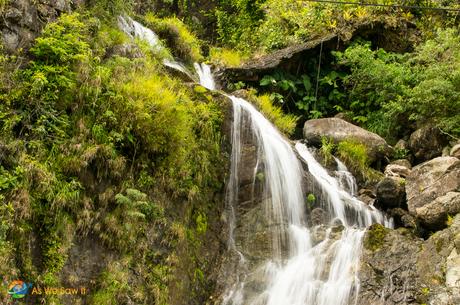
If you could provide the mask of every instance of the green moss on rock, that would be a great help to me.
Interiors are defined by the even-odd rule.
[[[380,249],[383,246],[385,237],[387,235],[388,231],[385,227],[379,224],[375,224],[371,226],[367,232],[364,242],[364,246],[367,250],[376,251]]]

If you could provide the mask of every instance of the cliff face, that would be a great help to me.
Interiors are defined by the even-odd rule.
[[[82,0],[40,0],[36,1],[30,0],[14,0],[7,3],[1,12],[0,27],[1,37],[3,45],[6,51],[11,53],[23,48],[28,48],[30,44],[38,35],[45,24],[54,20],[62,13],[70,11],[82,3]]]

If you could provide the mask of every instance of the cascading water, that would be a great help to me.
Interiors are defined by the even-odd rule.
[[[356,183],[344,165],[338,159],[337,178],[332,176],[317,162],[308,148],[300,142],[296,143],[295,148],[299,156],[307,165],[310,174],[319,188],[320,208],[327,214],[322,224],[309,227],[303,188],[304,170],[291,145],[269,121],[248,101],[234,96],[228,96],[233,102],[233,116],[231,170],[227,193],[229,228],[229,249],[236,257],[234,282],[229,283],[222,299],[222,305],[342,305],[353,304],[358,297],[359,281],[357,277],[362,241],[366,227],[374,223],[380,223],[389,227],[393,224],[372,206],[367,206],[354,197],[356,190]],[[259,173],[263,175],[262,192],[262,209],[271,245],[267,249],[266,258],[260,263],[251,257],[245,257],[244,243],[238,243],[236,232],[239,214],[237,210],[239,206],[239,181],[244,143],[243,135],[248,132],[248,127],[257,150],[257,160],[254,170],[254,182]],[[158,47],[158,37],[147,34],[149,30],[130,20],[120,19],[120,27],[133,37],[145,38],[154,48]],[[195,64],[195,69],[201,85],[213,91],[215,86],[210,67],[204,64]],[[183,72],[191,73],[182,65],[175,62],[165,63]]]

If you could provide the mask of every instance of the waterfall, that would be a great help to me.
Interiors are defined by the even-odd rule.
[[[381,223],[390,228],[393,223],[374,207],[366,205],[355,197],[357,187],[354,179],[343,163],[336,159],[338,166],[334,177],[317,162],[309,148],[300,142],[295,143],[295,151],[290,142],[249,102],[241,98],[228,95],[233,105],[233,113],[231,170],[226,193],[229,228],[229,255],[236,257],[236,263],[230,271],[235,276],[226,278],[227,288],[222,297],[222,305],[347,305],[356,303],[359,290],[358,272],[362,241],[366,228],[373,223]],[[245,255],[250,245],[240,242],[238,233],[241,214],[238,210],[240,205],[239,195],[244,191],[239,188],[239,179],[243,170],[242,156],[246,144],[244,136],[249,133],[255,145],[256,163],[252,170],[254,186],[257,177],[262,176],[260,206],[264,217],[258,221],[265,224],[262,230],[246,233],[250,234],[267,234],[269,238],[264,259],[260,260]],[[301,161],[307,165],[309,173],[319,189],[320,202],[317,208],[324,211],[325,216],[321,224],[309,225],[306,201],[302,184],[304,180],[304,171]],[[119,22],[120,26],[128,35],[146,40],[156,49],[159,45],[158,39],[154,33],[131,20],[120,17]],[[201,85],[211,90],[215,90],[215,84],[209,65],[195,63],[195,69]],[[165,64],[185,73],[191,73],[180,63],[170,61]]]
[[[135,38],[139,39],[144,40],[156,51],[161,51],[163,48],[160,43],[158,36],[151,30],[145,27],[131,18],[126,16],[118,16],[118,25],[121,30],[126,33],[129,37],[133,39]]]

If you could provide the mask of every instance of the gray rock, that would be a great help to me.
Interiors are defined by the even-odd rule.
[[[455,157],[460,159],[460,144],[456,144],[458,145],[453,146],[451,150],[450,151],[450,156]]]
[[[411,172],[411,169],[406,166],[393,163],[387,165],[385,169],[384,173],[386,177],[392,177],[405,178],[409,176]]]
[[[416,213],[417,217],[421,220],[424,225],[431,229],[438,229],[446,227],[446,222],[449,215],[454,216],[460,212],[460,192],[449,192],[445,195],[437,198],[430,203],[416,209]]]
[[[356,126],[338,118],[326,118],[322,119],[316,119],[310,120],[305,123],[303,133],[305,138],[309,143],[316,144],[320,144],[322,137],[330,138],[336,143],[346,140],[355,140],[365,145],[368,149],[368,154],[371,161],[374,161],[385,156],[389,156],[392,152],[392,148],[387,144],[385,140],[376,134],[368,131],[360,127]]]
[[[322,224],[325,224],[328,216],[327,217],[327,213],[322,209],[320,208],[316,208],[311,211],[311,221],[314,227],[315,226]]]
[[[36,37],[40,34],[41,30],[45,24],[54,20],[63,12],[69,12],[73,6],[76,7],[72,0],[39,0],[35,1],[25,0],[16,0],[14,1],[9,1],[5,9],[5,12],[0,19],[0,29],[3,45],[6,52],[11,53],[17,52],[20,48],[28,48]]]
[[[406,188],[408,208],[413,215],[417,215],[417,208],[420,208],[432,202],[437,198],[445,195],[449,192],[455,192],[460,191],[460,160],[453,157],[439,157],[419,165],[413,168],[411,173],[408,177],[406,183]]]
[[[399,208],[404,206],[406,197],[405,186],[405,180],[401,178],[393,177],[386,177],[381,181],[377,184],[376,191],[377,198],[376,202],[376,206],[382,209],[386,209]]]
[[[419,288],[417,284],[417,254],[421,246],[422,241],[404,233],[408,230],[400,231],[384,229],[377,226],[373,227],[366,233],[359,275],[361,286],[357,304],[362,305],[386,305],[409,304],[417,304],[416,299]]]
[[[374,226],[366,233],[359,275],[361,286],[358,301],[358,305],[370,305],[428,304],[445,305],[459,305],[460,287],[460,256],[455,242],[456,236],[460,236],[460,215],[457,215],[449,228],[435,233],[428,240],[424,241],[415,237],[407,229],[390,230],[384,229],[380,226]]]
[[[442,134],[439,128],[429,125],[427,125],[417,130],[411,134],[409,141],[409,147],[415,157],[417,162],[423,162],[439,156],[441,156],[443,148],[447,144],[447,140],[444,134]]]

